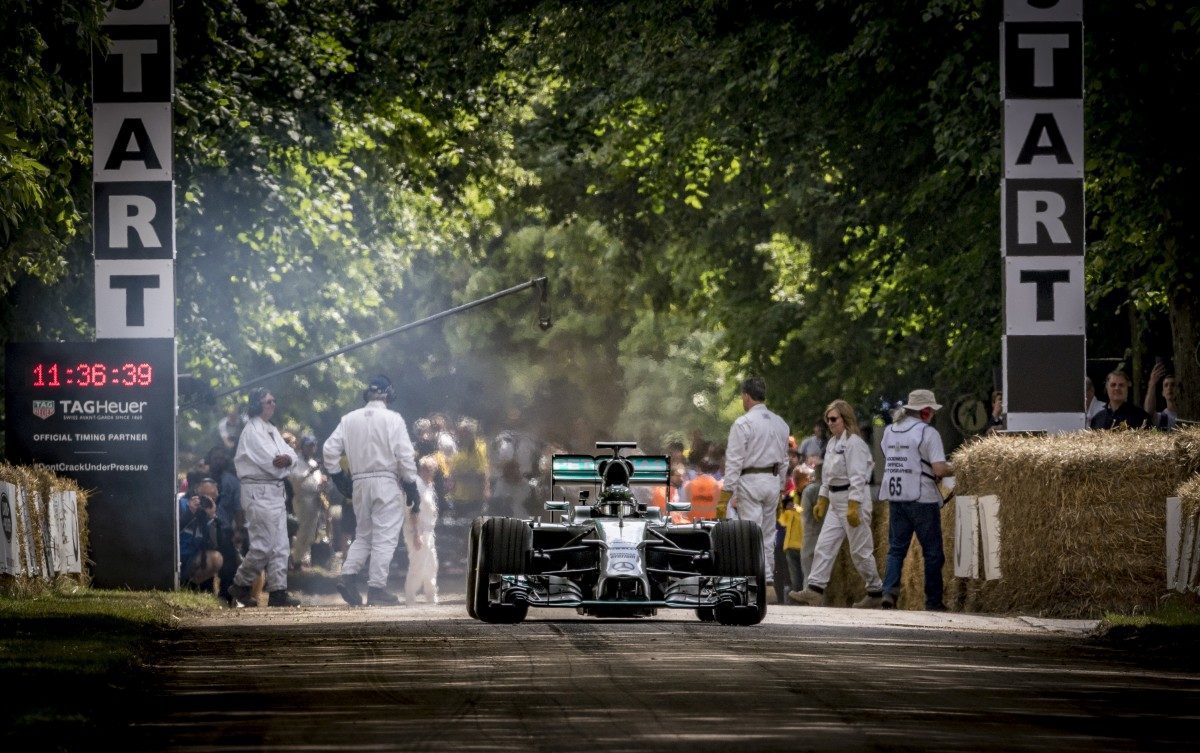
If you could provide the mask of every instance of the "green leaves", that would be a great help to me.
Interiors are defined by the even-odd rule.
[[[365,368],[403,361],[409,374],[462,386],[465,411],[482,414],[513,399],[544,402],[602,427],[621,420],[648,437],[688,424],[718,433],[738,374],[755,370],[769,378],[773,407],[804,422],[837,395],[863,406],[921,383],[961,392],[987,392],[1000,345],[998,6],[976,0],[908,0],[884,5],[836,0],[759,5],[651,0],[583,6],[450,0],[415,4],[346,0],[249,4],[220,1],[177,4],[176,160],[180,366],[223,386],[544,273],[551,278],[556,324],[547,334],[535,328],[523,295],[406,339],[340,358],[275,385],[295,422],[317,427],[330,420]],[[1105,2],[1088,7],[1089,290],[1093,307],[1119,300],[1151,313],[1195,289],[1191,187],[1196,151],[1186,147],[1195,98],[1179,95],[1195,77],[1197,10]],[[4,321],[6,336],[86,336],[90,311],[86,209],[89,200],[90,116],[83,96],[100,4],[78,2],[14,10],[0,91],[0,285],[18,301]],[[49,313],[42,285],[63,279],[67,312]]]

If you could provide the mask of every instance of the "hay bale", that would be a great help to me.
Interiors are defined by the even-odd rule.
[[[1193,515],[1200,514],[1200,474],[1192,476],[1181,483],[1173,496],[1178,497],[1181,501],[1182,515],[1185,519]]]
[[[963,446],[953,455],[961,494],[997,494],[1000,498],[1002,580],[956,586],[955,598],[961,598],[962,607],[992,612],[1018,612],[1057,617],[1100,617],[1107,611],[1127,612],[1154,607],[1164,590],[1164,559],[1165,498],[1174,495],[1183,481],[1200,469],[1200,430],[1190,429],[1171,434],[1153,431],[1092,431],[1046,436],[996,435]]]
[[[34,575],[4,576],[0,590],[15,595],[29,596],[36,595],[63,580],[65,585],[89,585],[90,579],[84,566],[82,573],[55,577],[50,567],[48,543],[50,534],[50,494],[60,491],[73,491],[76,495],[76,511],[79,525],[81,563],[86,564],[89,544],[87,520],[87,493],[74,480],[57,475],[40,466],[16,466],[0,462],[0,480],[24,488],[28,494],[26,501],[27,516],[13,516],[14,540],[23,561],[31,564],[38,572]]]

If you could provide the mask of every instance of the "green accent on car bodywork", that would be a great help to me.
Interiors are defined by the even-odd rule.
[[[552,461],[552,483],[581,484],[598,484],[602,483],[598,468],[600,461],[612,459],[611,455],[596,456],[584,455],[554,455]],[[667,484],[669,480],[669,460],[667,456],[630,456],[623,459],[630,461],[633,467],[633,473],[630,479],[630,485],[646,485]]]

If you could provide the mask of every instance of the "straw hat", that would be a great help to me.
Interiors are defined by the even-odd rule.
[[[938,411],[942,406],[936,402],[934,394],[931,390],[923,389],[917,389],[910,392],[907,400],[904,406],[905,410],[918,411],[927,407]]]

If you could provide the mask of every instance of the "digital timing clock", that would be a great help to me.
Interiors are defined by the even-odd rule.
[[[36,362],[28,373],[31,378],[28,386],[39,389],[66,387],[150,387],[153,383],[154,372],[152,364],[145,362],[101,363],[103,362],[66,364],[58,362]]]

